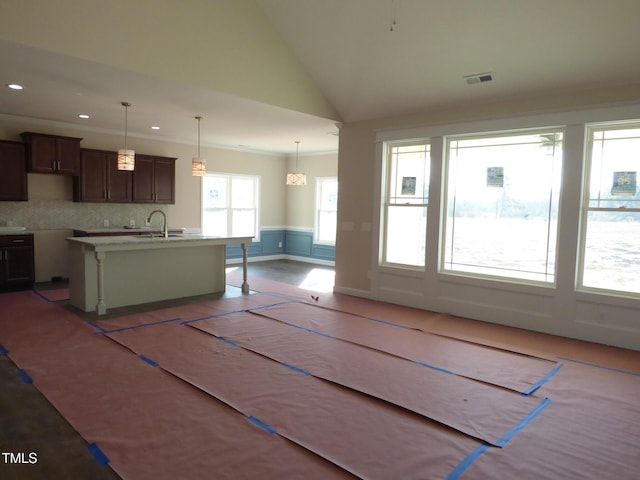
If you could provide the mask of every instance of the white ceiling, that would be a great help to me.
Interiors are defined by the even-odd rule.
[[[124,110],[119,101],[132,102],[129,112],[130,135],[163,138],[193,144],[197,137],[197,124],[192,112],[202,116],[202,144],[287,154],[295,151],[294,140],[301,140],[301,153],[337,151],[336,121],[351,122],[476,103],[491,102],[578,89],[640,83],[640,0],[255,0],[341,117],[322,118],[167,80],[44,51],[0,40],[0,114],[41,119],[117,133],[123,132]],[[496,79],[487,84],[467,85],[463,76],[491,71]],[[8,82],[24,83],[26,89],[16,92],[3,87]],[[79,112],[91,115],[89,120],[78,119]],[[150,131],[150,125],[160,125],[161,131]]]

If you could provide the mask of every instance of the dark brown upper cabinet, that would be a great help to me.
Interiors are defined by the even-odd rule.
[[[51,173],[67,175],[78,175],[80,171],[80,144],[81,138],[66,137],[30,132],[24,132],[21,135],[27,146],[27,153],[28,169],[30,172],[45,173]]]
[[[175,204],[175,158],[136,154],[135,157],[135,167],[133,173],[133,199],[134,203],[142,203]]]
[[[26,158],[25,146],[22,142],[3,141],[0,141],[0,201],[28,201]]]
[[[118,171],[117,166],[117,152],[89,149],[81,149],[80,158],[80,175],[74,179],[74,201],[89,202],[132,203],[132,171]]]

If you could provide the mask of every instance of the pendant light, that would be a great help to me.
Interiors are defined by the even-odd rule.
[[[124,149],[118,150],[117,161],[117,169],[125,171],[133,171],[135,163],[135,151],[127,149],[127,132],[128,124],[127,126],[128,114],[128,106],[129,108],[131,103],[123,102],[121,103],[125,108],[125,136]]]
[[[307,178],[305,173],[298,173],[298,163],[299,147],[300,141],[295,141],[296,145],[296,159],[295,172],[287,173],[286,181],[286,185],[299,186],[303,186],[307,184]]]
[[[198,123],[198,146],[197,157],[192,157],[192,176],[204,176],[206,172],[206,160],[200,156],[200,122],[203,117],[196,116]]]

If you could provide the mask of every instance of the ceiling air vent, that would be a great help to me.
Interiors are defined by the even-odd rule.
[[[477,84],[491,82],[494,78],[492,72],[483,73],[465,76],[464,78],[467,84]]]

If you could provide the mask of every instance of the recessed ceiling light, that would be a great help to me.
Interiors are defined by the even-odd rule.
[[[160,127],[158,126],[152,126],[151,129],[154,130],[160,130]]]
[[[15,90],[22,90],[23,88],[23,86],[18,84],[12,83],[5,85],[9,88]]]
[[[85,114],[79,114],[78,117],[84,119],[89,119],[90,117],[89,115]]]

